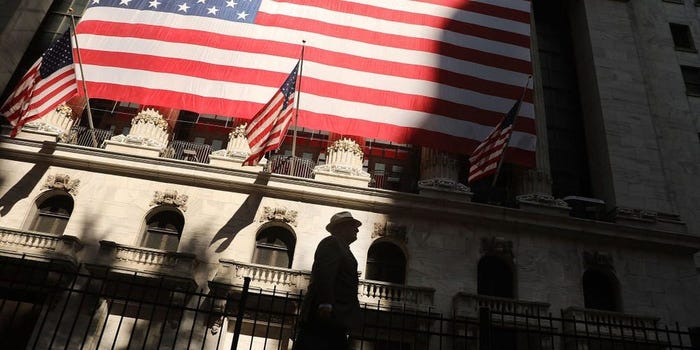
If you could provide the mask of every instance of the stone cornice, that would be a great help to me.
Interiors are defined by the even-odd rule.
[[[433,220],[448,220],[454,222],[478,223],[484,225],[502,226],[512,232],[525,231],[566,236],[573,239],[598,242],[602,240],[635,242],[644,245],[659,245],[676,248],[685,248],[689,252],[700,251],[700,235],[683,234],[570,217],[528,212],[518,209],[424,197],[416,194],[322,183],[313,180],[266,173],[223,168],[168,159],[153,158],[111,153],[104,150],[50,142],[40,142],[0,137],[0,153],[3,159],[31,162],[40,162],[55,166],[73,168],[79,170],[105,173],[124,176],[134,176],[148,180],[227,191],[262,195],[266,197],[348,208],[386,214],[397,214],[408,217],[429,217]],[[326,191],[320,194],[319,189]]]

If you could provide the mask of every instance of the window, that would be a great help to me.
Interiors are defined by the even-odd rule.
[[[696,67],[688,66],[681,66],[681,70],[686,88],[686,94],[693,96],[700,96],[700,68]]]
[[[182,230],[184,226],[184,217],[177,211],[173,209],[159,211],[147,216],[146,231],[141,246],[150,248],[173,251],[177,251]]]
[[[366,272],[366,278],[372,280],[382,281],[399,284],[405,284],[405,279],[406,259],[402,250],[394,244],[389,242],[380,242],[372,245],[368,252]]]
[[[495,256],[485,256],[478,262],[477,281],[477,294],[484,295],[507,298],[515,298],[514,287],[514,275],[511,266],[500,258]]]
[[[59,235],[63,234],[72,212],[74,203],[72,197],[66,194],[62,194],[60,195],[55,195],[47,198],[37,205],[37,214],[29,229],[35,231]]]
[[[263,230],[257,236],[253,259],[253,263],[286,268],[291,268],[295,244],[295,240],[291,232],[284,228],[278,226],[274,226]]]
[[[696,51],[695,47],[689,26],[675,23],[670,23],[670,28],[674,44],[676,50],[690,51],[694,52]]]
[[[621,311],[619,299],[619,287],[618,282],[612,271],[605,269],[590,269],[585,271],[582,279],[584,298],[584,304],[585,308],[612,311]]]

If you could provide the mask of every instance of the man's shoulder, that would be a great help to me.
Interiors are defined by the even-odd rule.
[[[339,247],[340,240],[339,242],[339,240],[336,236],[330,235],[321,240],[318,246],[321,247]]]

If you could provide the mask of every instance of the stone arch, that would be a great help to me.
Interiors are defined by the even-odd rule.
[[[293,261],[296,244],[296,235],[292,227],[284,222],[274,221],[270,221],[260,226],[255,236],[255,244],[253,252],[252,262],[256,264],[287,268],[291,268]]]
[[[172,251],[177,251],[181,238],[185,223],[185,218],[183,212],[177,207],[170,205],[160,205],[151,209],[144,217],[142,233],[138,245],[142,247]]]
[[[404,284],[406,279],[407,254],[401,245],[397,244],[392,239],[379,239],[372,243],[368,251],[365,278],[375,280],[399,284]]]
[[[610,268],[589,268],[583,273],[582,280],[582,284],[584,300],[584,307],[586,308],[610,311],[622,311],[619,282],[614,273]]]
[[[36,231],[50,234],[59,235],[63,234],[74,209],[75,201],[69,192],[58,189],[51,189],[40,194],[35,200],[33,208],[26,226],[28,230]]]
[[[477,266],[477,294],[484,295],[507,298],[516,298],[516,280],[515,271],[512,260],[508,260],[501,256],[493,255],[483,255]]]

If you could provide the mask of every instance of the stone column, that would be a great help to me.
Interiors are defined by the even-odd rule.
[[[419,191],[420,195],[443,197],[447,196],[462,201],[471,201],[472,191],[465,185],[458,182],[458,161],[456,155],[426,147],[422,147],[421,152],[420,179],[418,183]]]
[[[313,171],[315,180],[362,187],[368,187],[371,178],[369,173],[363,171],[363,151],[355,141],[345,138],[334,142],[327,148],[326,164],[316,166]]]
[[[109,140],[105,141],[106,146],[106,150],[130,154],[157,157],[164,151],[168,144],[169,136],[167,123],[160,112],[150,108],[141,111],[132,119],[130,131],[128,135],[118,135],[113,137]]]

